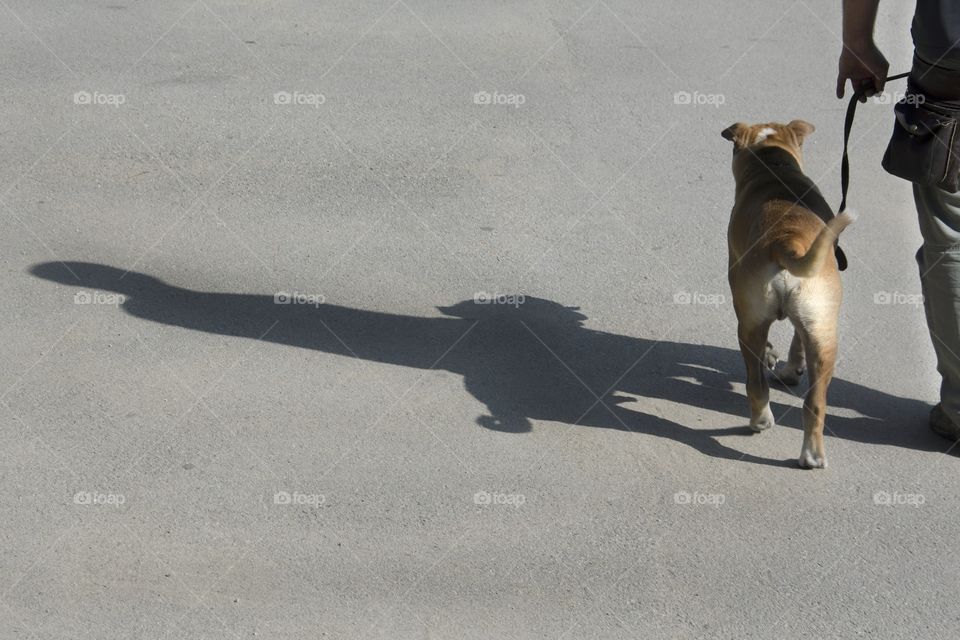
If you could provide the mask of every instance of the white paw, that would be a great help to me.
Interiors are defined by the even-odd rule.
[[[784,363],[774,371],[774,376],[782,383],[789,386],[793,386],[798,384],[803,373],[803,370],[792,366],[788,363]]]
[[[774,370],[779,360],[779,355],[772,345],[768,342],[766,346],[763,361],[765,367],[770,370]]]
[[[824,469],[827,468],[827,460],[825,456],[815,454],[812,449],[804,446],[799,457],[798,461],[800,468],[811,469],[820,468]]]
[[[758,417],[751,419],[750,428],[756,432],[760,432],[769,429],[775,425],[775,420],[768,404]]]

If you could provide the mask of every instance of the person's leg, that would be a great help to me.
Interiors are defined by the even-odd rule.
[[[960,440],[960,331],[958,327],[960,315],[960,194],[951,194],[935,187],[925,187],[914,184],[913,189],[923,243],[916,256],[919,268],[927,322],[937,359],[938,370],[942,376],[941,401],[931,413],[931,426],[942,435]],[[960,69],[951,61],[941,60],[935,65],[920,51],[915,51],[911,73],[911,82],[930,98],[948,101],[960,101]]]
[[[920,228],[924,241],[917,253],[917,258],[928,326],[936,355],[938,370],[942,377],[941,394],[941,409],[932,413],[932,422],[942,423],[937,431],[960,438],[960,194],[951,194],[937,188],[914,185],[914,196],[919,217]],[[944,416],[957,427],[950,430],[950,423],[943,423]]]

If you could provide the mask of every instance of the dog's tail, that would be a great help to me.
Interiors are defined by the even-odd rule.
[[[823,226],[805,253],[800,253],[794,243],[777,243],[773,250],[774,257],[781,266],[794,276],[799,277],[808,277],[817,273],[833,250],[834,245],[841,232],[857,219],[857,213],[847,209]]]

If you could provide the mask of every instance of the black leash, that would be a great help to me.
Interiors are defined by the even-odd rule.
[[[849,170],[848,145],[856,110],[856,106],[863,94],[863,90],[854,92],[850,99],[845,116],[843,150],[841,169],[841,188],[842,198],[837,213],[838,215],[846,209],[847,194],[849,185]],[[835,247],[835,254],[838,264],[838,270],[845,271],[848,265],[845,254],[837,243]],[[903,78],[909,76],[909,72],[886,77],[886,82]]]
[[[845,118],[843,150],[841,170],[841,187],[842,199],[838,210],[838,214],[844,211],[846,207],[847,193],[849,185],[849,174],[848,143],[854,119],[857,103],[863,95],[863,91],[857,91],[851,98],[848,104]],[[897,80],[909,76],[909,72],[887,77],[885,81]]]

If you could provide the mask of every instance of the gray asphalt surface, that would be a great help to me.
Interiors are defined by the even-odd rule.
[[[863,104],[854,132],[852,205],[862,216],[842,239],[848,256],[838,372],[830,391],[826,472],[799,471],[800,400],[788,390],[773,391],[777,428],[752,436],[726,276],[725,230],[734,188],[722,129],[734,122],[806,119],[818,127],[806,146],[806,169],[836,204],[844,104],[833,96],[840,19],[838,2],[420,2],[1,1],[0,6],[0,190],[2,469],[0,495],[0,638],[952,638],[958,625],[958,461],[924,424],[938,386],[912,255],[919,242],[909,185],[884,174],[878,165],[892,122],[890,104]],[[910,3],[882,3],[878,39],[896,73],[908,67]],[[785,354],[789,333],[779,326],[775,340]]]

